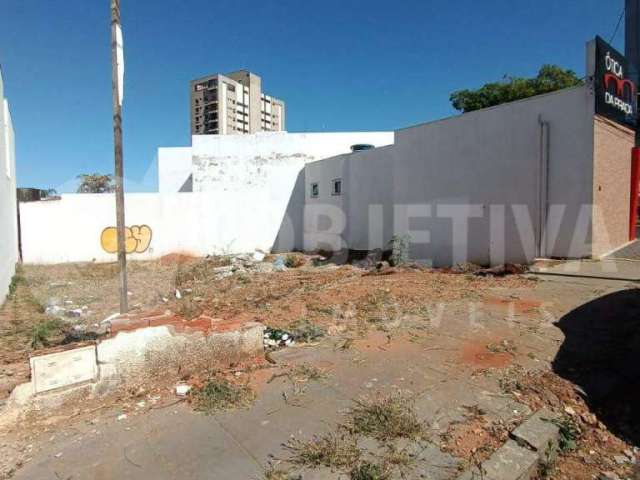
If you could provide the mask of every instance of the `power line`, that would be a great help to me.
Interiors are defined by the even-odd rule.
[[[620,15],[616,26],[614,32],[611,37],[608,43],[611,44],[615,38],[618,32],[622,22],[622,20],[625,14],[625,8],[624,6]]]

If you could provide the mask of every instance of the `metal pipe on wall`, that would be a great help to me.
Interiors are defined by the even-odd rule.
[[[539,166],[538,189],[538,222],[536,248],[536,257],[543,258],[547,256],[547,226],[548,204],[548,180],[549,158],[550,150],[549,123],[539,116],[540,134],[540,145]]]

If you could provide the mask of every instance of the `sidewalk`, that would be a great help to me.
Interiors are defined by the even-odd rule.
[[[542,261],[532,268],[531,272],[543,276],[559,276],[593,278],[607,280],[616,280],[634,282],[640,282],[640,261],[614,258],[607,258],[600,260],[578,260],[556,261]]]

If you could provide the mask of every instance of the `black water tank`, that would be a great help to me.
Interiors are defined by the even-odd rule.
[[[375,147],[374,145],[368,144],[355,144],[350,147],[352,152],[364,151],[367,150],[374,149]]]

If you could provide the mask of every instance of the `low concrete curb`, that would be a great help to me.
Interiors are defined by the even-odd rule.
[[[139,375],[149,376],[153,368],[171,367],[170,361],[181,361],[202,357],[206,359],[229,358],[233,356],[255,355],[263,351],[264,324],[248,322],[232,330],[209,328],[204,332],[200,330],[180,329],[178,333],[173,325],[154,326],[123,331],[94,345],[31,358],[31,381],[17,386],[13,391],[4,408],[0,410],[0,425],[14,422],[27,410],[44,410],[56,408],[66,401],[85,398],[93,394],[102,394],[137,379]]]
[[[556,456],[559,434],[559,427],[553,422],[559,416],[546,409],[541,409],[526,420],[510,434],[511,438],[486,461],[481,465],[482,473],[478,468],[470,470],[461,475],[457,480],[529,480],[536,475],[541,461],[545,460],[549,456]]]

